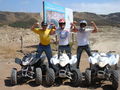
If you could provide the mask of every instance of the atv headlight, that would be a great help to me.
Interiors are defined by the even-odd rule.
[[[98,65],[101,67],[103,67],[107,65],[108,63],[108,59],[109,58],[105,57],[102,56],[98,58]]]
[[[59,63],[61,67],[65,67],[68,63],[69,65],[69,58],[66,54],[62,54],[59,58]]]
[[[22,62],[22,66],[23,64],[24,66],[29,64],[29,58],[26,58],[26,60]]]
[[[99,67],[101,67],[102,68],[106,66],[106,63],[104,62],[100,62],[98,63]]]
[[[23,66],[30,64],[30,62],[34,59],[32,57],[28,57],[26,58],[22,61],[22,65],[25,65]]]
[[[61,67],[64,67],[69,63],[65,61],[67,60],[60,60],[59,64],[60,64]]]

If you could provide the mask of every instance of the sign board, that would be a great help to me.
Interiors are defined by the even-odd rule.
[[[61,19],[64,18],[66,22],[66,27],[65,28],[69,29],[70,27],[70,23],[73,22],[73,10],[68,8],[65,8],[61,6],[54,4],[44,1],[43,4],[43,17],[45,18],[43,18],[45,22],[48,22],[49,24],[52,23],[56,25],[57,28],[59,26],[58,22],[60,18]]]

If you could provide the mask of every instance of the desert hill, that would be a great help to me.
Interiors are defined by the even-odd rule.
[[[1,11],[0,14],[0,26],[4,25],[8,25],[14,27],[23,27],[27,28],[29,27],[35,22],[39,19],[39,20],[43,20],[42,19],[39,13],[33,13],[17,12],[5,12]],[[112,13],[107,15],[99,15],[94,13],[84,12],[74,12],[74,21],[75,19],[78,23],[80,21],[78,20],[84,19],[88,21],[88,23],[92,20],[96,22],[98,24],[96,25],[103,26],[120,26],[120,12],[116,13]]]

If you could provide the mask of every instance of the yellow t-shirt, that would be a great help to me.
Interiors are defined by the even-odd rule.
[[[42,30],[38,28],[33,29],[35,30],[31,30],[34,32],[38,34],[39,34],[40,42],[42,45],[46,45],[50,44],[50,32],[51,30],[50,29]]]

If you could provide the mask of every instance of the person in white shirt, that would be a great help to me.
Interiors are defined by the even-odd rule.
[[[77,68],[79,68],[80,61],[81,57],[81,55],[84,49],[87,53],[89,55],[87,56],[92,56],[91,51],[89,45],[89,37],[91,32],[94,33],[96,33],[98,30],[96,25],[92,20],[91,23],[93,27],[93,30],[92,28],[88,28],[86,27],[87,25],[87,21],[85,20],[81,20],[79,24],[81,26],[78,28],[77,29],[74,23],[71,24],[71,28],[73,32],[77,32],[77,41],[78,45],[77,52]]]
[[[56,31],[57,36],[59,41],[58,52],[58,59],[60,56],[62,52],[63,54],[64,50],[70,59],[71,59],[71,49],[69,44],[70,30],[66,30],[65,27],[66,23],[64,19],[60,19],[59,22],[59,27]]]

